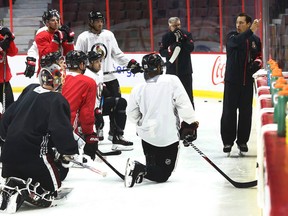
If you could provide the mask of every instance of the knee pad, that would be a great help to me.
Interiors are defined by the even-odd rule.
[[[117,97],[116,99],[115,97],[115,110],[119,111],[117,112],[126,111],[127,103],[126,99]]]

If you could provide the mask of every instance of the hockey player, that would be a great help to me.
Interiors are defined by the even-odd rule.
[[[53,64],[56,64],[60,66],[63,72],[63,85],[64,85],[66,74],[66,70],[67,66],[64,57],[62,56],[60,51],[55,51],[57,52],[52,52],[46,55],[42,56],[42,58],[40,60],[40,64],[41,68],[45,67],[49,67]]]
[[[4,27],[0,26],[0,90],[1,88],[0,97],[0,102],[2,103],[3,111],[7,108],[14,102],[14,98],[13,93],[10,82],[12,76],[9,65],[7,60],[7,56],[14,56],[18,53],[18,49],[14,41],[14,36],[12,32],[6,27]],[[4,91],[3,93],[3,88],[5,91],[5,97],[3,97]],[[5,88],[2,87],[4,86]]]
[[[51,52],[55,52],[59,50],[63,53],[64,57],[69,51],[74,50],[74,33],[70,28],[68,25],[62,25],[60,29],[60,16],[58,11],[54,9],[49,10],[43,14],[42,18],[45,22],[46,27],[47,25],[47,30],[42,31],[35,36],[35,41],[38,49],[39,57],[40,60],[42,56],[47,54]],[[39,67],[38,72],[40,71],[41,67]],[[31,64],[29,62],[29,61],[27,63]]]
[[[0,138],[5,142],[2,149],[1,159],[2,165],[2,177],[6,179],[5,185],[0,187],[0,210],[11,213],[17,211],[24,201],[42,207],[47,207],[51,205],[53,200],[57,195],[57,191],[61,185],[61,177],[54,160],[59,158],[65,167],[70,166],[69,161],[78,154],[78,147],[73,135],[73,129],[70,122],[70,113],[69,104],[62,94],[57,91],[62,84],[62,73],[61,68],[54,64],[49,67],[40,69],[39,78],[40,84],[31,84],[25,88],[17,100],[7,110],[3,115],[0,124]],[[56,159],[55,155],[55,149],[58,153]]]
[[[87,55],[82,51],[74,50],[67,53],[66,58],[66,63],[69,70],[66,75],[65,82],[63,86],[62,92],[63,96],[67,99],[70,105],[71,113],[71,123],[73,126],[75,133],[79,135],[83,135],[83,137],[86,143],[84,149],[84,153],[89,156],[90,156],[93,161],[95,158],[95,154],[98,148],[98,139],[97,135],[94,131],[94,112],[96,96],[96,92],[97,86],[95,81],[91,78],[83,75],[86,69]]]
[[[133,59],[129,60],[120,49],[113,33],[108,30],[103,28],[105,21],[104,17],[102,13],[97,11],[90,11],[88,16],[89,20],[88,24],[90,29],[81,33],[78,37],[76,43],[75,49],[85,51],[83,52],[87,53],[92,50],[96,49],[100,47],[104,52],[104,57],[102,61],[102,71],[114,71],[114,61],[120,65],[127,66],[127,68],[132,68],[131,72],[134,73],[141,72],[141,68],[137,62]],[[121,97],[119,82],[114,74],[106,74],[103,79],[109,94],[106,96],[115,97]],[[120,144],[125,141],[120,139],[123,138],[113,134],[114,129],[115,125],[113,125],[113,116],[109,116],[110,118],[110,128],[109,135],[108,139],[114,144]],[[99,137],[103,136],[103,132],[104,131],[99,130],[102,134],[98,134]]]
[[[175,166],[180,138],[178,129],[180,128],[180,117],[183,121],[181,127],[181,137],[185,137],[189,135],[194,135],[198,126],[195,116],[194,110],[187,94],[181,82],[177,76],[171,75],[161,75],[163,71],[163,61],[159,55],[152,53],[144,56],[142,60],[142,66],[144,70],[144,77],[146,82],[133,88],[128,102],[127,111],[128,118],[136,125],[136,130],[138,135],[142,140],[142,145],[146,160],[146,166],[139,162],[128,159],[125,175],[125,187],[132,187],[135,183],[141,183],[144,177],[152,181],[159,182],[166,182],[170,176]]]
[[[34,40],[31,46],[28,50],[25,65],[26,63],[26,67],[24,73],[25,76],[30,78],[34,75],[36,66],[36,62],[39,57],[37,45],[35,41],[36,40]],[[42,16],[42,21],[44,25],[44,26],[39,29],[36,33],[36,35],[43,31],[47,31],[48,29],[46,25],[45,26],[45,21]]]
[[[114,136],[113,139],[117,139],[112,146],[112,150],[133,150],[133,143],[125,140],[123,136],[127,118],[126,113],[126,109],[127,103],[125,99],[121,97],[117,97],[109,96],[109,94],[105,94],[107,90],[105,84],[103,86],[103,74],[98,72],[101,70],[101,61],[103,57],[102,52],[89,51],[88,56],[89,64],[88,69],[86,69],[85,75],[89,76],[95,80],[97,84],[97,93],[95,113],[95,124],[97,131],[103,130],[104,124],[103,116],[108,115],[112,118],[114,127],[113,132]]]

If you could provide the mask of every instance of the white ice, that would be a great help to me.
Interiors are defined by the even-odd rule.
[[[191,147],[184,147],[181,143],[177,166],[167,183],[154,183],[144,179],[143,184],[137,184],[132,188],[124,188],[124,182],[106,165],[98,160],[88,164],[108,173],[105,178],[87,169],[79,168],[71,168],[67,178],[63,183],[63,187],[73,187],[74,189],[67,198],[57,206],[42,209],[23,204],[16,214],[20,216],[29,215],[29,216],[62,215],[76,216],[83,215],[105,215],[142,216],[153,215],[173,216],[177,215],[210,216],[257,216],[262,214],[257,202],[257,187],[245,189],[238,189],[231,184],[214,168]],[[227,157],[222,151],[222,144],[220,134],[220,120],[222,108],[222,102],[215,99],[196,98],[195,103],[197,115],[200,123],[198,131],[198,138],[194,143],[205,155],[233,180],[239,182],[252,181],[256,179],[256,135],[254,123],[249,144],[249,151],[245,157],[239,157],[237,147],[233,147],[231,157]],[[126,162],[128,158],[136,159],[143,163],[145,162],[139,137],[136,136],[135,127],[131,122],[127,121],[124,138],[134,142],[134,150],[125,152],[118,156],[110,156],[106,159],[117,169],[124,174]],[[112,143],[106,139],[98,147],[103,151],[109,151]],[[109,120],[105,116],[105,123],[104,134],[107,139]],[[123,96],[128,99],[128,94]]]

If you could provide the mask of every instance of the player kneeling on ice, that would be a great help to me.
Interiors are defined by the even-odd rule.
[[[58,92],[62,85],[63,78],[61,68],[53,63],[50,67],[42,68],[39,74],[40,84],[31,84],[25,88],[17,100],[6,111],[2,116],[0,124],[0,137],[4,142],[1,155],[2,169],[2,177],[5,178],[5,184],[0,185],[0,210],[11,213],[16,212],[20,207],[24,201],[40,207],[48,207],[52,205],[53,200],[57,199],[57,193],[61,186],[61,177],[56,165],[55,160],[61,160],[64,167],[70,166],[69,161],[75,157],[78,153],[78,146],[73,135],[73,129],[70,120],[70,111],[69,104],[62,94]],[[56,159],[55,149],[58,151]]]
[[[195,113],[188,95],[178,77],[174,75],[162,75],[164,63],[160,56],[154,53],[143,56],[142,62],[142,66],[144,70],[144,77],[146,82],[133,88],[128,102],[127,111],[128,119],[135,123],[137,134],[142,140],[142,145],[146,160],[146,166],[139,162],[128,159],[125,174],[125,187],[132,187],[135,183],[141,183],[143,178],[160,183],[161,182],[166,182],[174,169],[178,152],[179,140],[180,118],[183,120],[182,125],[182,137],[189,135],[194,135],[198,127],[198,123],[195,117]]]

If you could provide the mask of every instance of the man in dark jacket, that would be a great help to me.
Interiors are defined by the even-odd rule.
[[[192,82],[192,72],[191,53],[194,49],[194,44],[192,36],[190,32],[181,29],[181,20],[177,17],[172,17],[168,19],[169,31],[162,37],[162,41],[160,45],[160,49],[159,52],[162,57],[166,57],[167,62],[166,63],[167,70],[166,71],[167,74],[173,74],[178,76],[187,92],[194,109],[193,91]],[[174,62],[169,61],[172,56],[174,51],[176,47],[180,47],[182,49]]]
[[[234,143],[235,138],[240,152],[248,152],[247,143],[249,139],[251,129],[252,113],[253,89],[253,79],[252,75],[261,68],[262,64],[261,47],[261,40],[254,34],[259,26],[259,20],[255,19],[252,23],[251,17],[244,13],[242,13],[237,16],[236,25],[236,31],[230,32],[227,36],[227,60],[226,65],[223,105],[223,110],[221,120],[221,135],[224,147],[223,151],[229,154]],[[238,124],[237,121],[237,108],[238,110]]]

